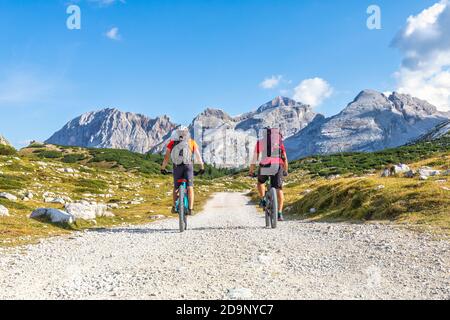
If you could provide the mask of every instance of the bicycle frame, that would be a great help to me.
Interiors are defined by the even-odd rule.
[[[189,200],[188,193],[186,192],[183,200],[184,206],[184,208],[189,208]],[[179,195],[179,190],[182,185],[186,191],[187,189],[188,191],[187,187],[187,182],[185,181],[181,181],[180,180],[181,184],[177,191],[178,195]],[[179,197],[178,198],[175,205],[176,205],[176,210],[178,214],[179,212],[180,205],[180,201]]]

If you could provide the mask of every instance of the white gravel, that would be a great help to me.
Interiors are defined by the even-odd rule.
[[[391,225],[377,224],[337,224],[290,221],[279,224],[278,230],[263,229],[264,219],[241,193],[220,193],[208,202],[204,212],[189,219],[190,230],[183,234],[177,232],[177,219],[158,221],[144,226],[92,231],[46,240],[39,244],[0,252],[0,299],[237,299],[241,298],[260,299],[450,299],[450,241],[437,240],[426,234],[408,231]]]

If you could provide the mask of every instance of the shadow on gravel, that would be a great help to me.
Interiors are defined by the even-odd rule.
[[[132,228],[114,228],[110,229],[104,228],[100,228],[96,229],[92,229],[88,231],[90,232],[103,233],[133,233],[140,234],[159,233],[179,233],[179,231],[174,229],[152,229]]]
[[[169,234],[172,233],[180,233],[178,229],[153,229],[131,228],[115,228],[111,229],[103,228],[96,229],[92,229],[88,232],[105,233],[129,233],[141,234],[164,233]],[[202,231],[225,230],[233,231],[234,230],[254,230],[265,229],[264,227],[254,226],[238,226],[220,227],[216,227],[212,226],[210,227],[200,227],[188,228],[186,232]]]

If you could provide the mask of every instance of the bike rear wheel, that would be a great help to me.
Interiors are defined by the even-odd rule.
[[[278,215],[278,204],[277,191],[275,188],[271,188],[269,192],[270,207],[268,213],[270,216],[271,227],[274,229],[277,227]]]
[[[186,193],[186,189],[184,186],[180,186],[179,191],[179,226],[180,232],[184,232],[186,230],[187,224],[187,219],[186,215],[188,208],[186,208],[184,198],[185,200]]]

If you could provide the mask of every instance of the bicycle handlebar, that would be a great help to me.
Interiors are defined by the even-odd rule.
[[[204,174],[205,173],[204,170],[199,170],[201,171],[194,171],[194,176],[200,176]],[[161,170],[161,174],[166,175],[172,175],[173,173],[173,171],[169,171],[165,170],[164,172],[162,171]]]

